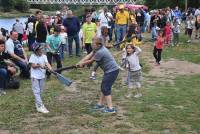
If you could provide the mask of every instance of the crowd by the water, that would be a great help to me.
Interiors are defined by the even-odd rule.
[[[151,33],[151,40],[154,44],[153,55],[155,58],[155,65],[160,65],[161,58],[163,47],[178,46],[180,45],[179,37],[182,29],[184,29],[188,39],[187,43],[190,43],[193,39],[193,33],[196,40],[200,40],[200,7],[196,9],[190,8],[184,12],[181,11],[178,6],[173,9],[169,8],[159,9],[148,11],[147,7],[142,5],[138,6],[127,7],[123,4],[115,6],[111,9],[104,7],[98,10],[94,8],[86,9],[81,18],[79,18],[65,5],[62,10],[56,12],[54,16],[45,15],[42,11],[36,11],[34,15],[29,15],[25,28],[18,18],[15,24],[13,24],[12,30],[8,31],[1,26],[0,37],[0,96],[6,94],[5,89],[12,88],[19,88],[20,84],[19,79],[16,79],[16,74],[25,79],[31,79],[33,93],[35,97],[35,104],[38,112],[47,113],[49,112],[44,105],[41,98],[42,90],[43,92],[46,75],[49,80],[53,70],[51,66],[55,61],[58,69],[62,68],[64,62],[68,62],[68,60],[63,60],[74,56],[81,57],[87,54],[76,66],[80,68],[84,67],[85,65],[89,68],[93,66],[90,79],[95,80],[96,78],[96,72],[99,66],[104,72],[104,74],[101,86],[101,95],[99,101],[93,108],[97,110],[102,110],[106,113],[115,113],[116,111],[112,104],[111,89],[113,84],[117,77],[120,69],[121,70],[127,69],[127,77],[125,83],[128,85],[129,91],[125,97],[132,97],[132,88],[136,88],[136,93],[134,97],[138,98],[142,96],[141,89],[141,85],[142,75],[141,70],[142,66],[139,61],[139,55],[142,51],[140,45],[144,43],[146,39],[143,37],[143,33]],[[109,49],[111,48],[115,48],[122,53],[122,57],[120,65],[117,64]],[[31,55],[27,55],[27,51],[31,51]],[[97,64],[92,64],[95,60]],[[107,103],[107,107],[103,106]]]

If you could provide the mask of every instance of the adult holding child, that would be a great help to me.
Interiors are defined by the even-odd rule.
[[[102,38],[100,37],[95,36],[92,41],[92,45],[93,51],[81,60],[77,65],[79,67],[84,67],[84,66],[92,63],[95,61],[96,61],[98,66],[104,71],[104,74],[103,79],[101,85],[101,95],[98,102],[95,106],[95,110],[102,110],[102,112],[107,113],[116,113],[116,109],[113,107],[111,93],[111,89],[118,75],[119,71],[119,67],[116,62],[114,58],[111,54],[108,49],[104,47]],[[108,107],[104,107],[104,102],[106,102],[107,106]]]

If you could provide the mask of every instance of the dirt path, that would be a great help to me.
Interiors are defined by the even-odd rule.
[[[8,130],[1,130],[0,128],[0,134],[10,134]]]
[[[146,76],[145,81],[148,83],[153,84],[158,81],[164,82],[168,82],[172,84],[174,84],[174,78],[180,75],[191,75],[200,74],[200,65],[191,62],[178,60],[179,59],[172,59],[172,58],[166,61],[162,60],[160,66],[156,66],[155,63],[155,61],[152,53],[153,47],[152,43],[148,42],[149,43],[144,43],[146,44],[142,46],[142,51],[143,49],[141,56],[144,61],[148,63],[146,64],[150,67],[150,71],[146,74],[144,75]],[[152,77],[154,78],[152,81]]]

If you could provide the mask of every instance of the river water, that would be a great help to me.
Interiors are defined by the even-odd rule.
[[[16,22],[16,18],[0,18],[0,28],[3,28],[8,30],[11,31],[12,29],[13,24]],[[21,17],[17,19],[21,20],[19,21],[24,24],[24,29],[25,27],[25,23],[27,20],[27,18],[25,17]]]

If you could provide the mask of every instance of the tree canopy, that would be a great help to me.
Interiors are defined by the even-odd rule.
[[[155,9],[169,7],[173,8],[178,5],[180,8],[184,9],[185,7],[185,0],[136,0],[137,3],[143,3],[149,7],[149,9]],[[0,4],[1,8],[5,11],[9,11],[13,9],[15,9],[23,12],[28,10],[30,6],[27,1],[28,0],[0,0]],[[39,8],[43,10],[57,10],[63,5],[58,5],[52,4],[54,5],[31,5],[31,8]],[[188,7],[196,7],[200,5],[200,0],[187,0],[188,2]],[[73,9],[76,9],[77,6],[73,6]]]

